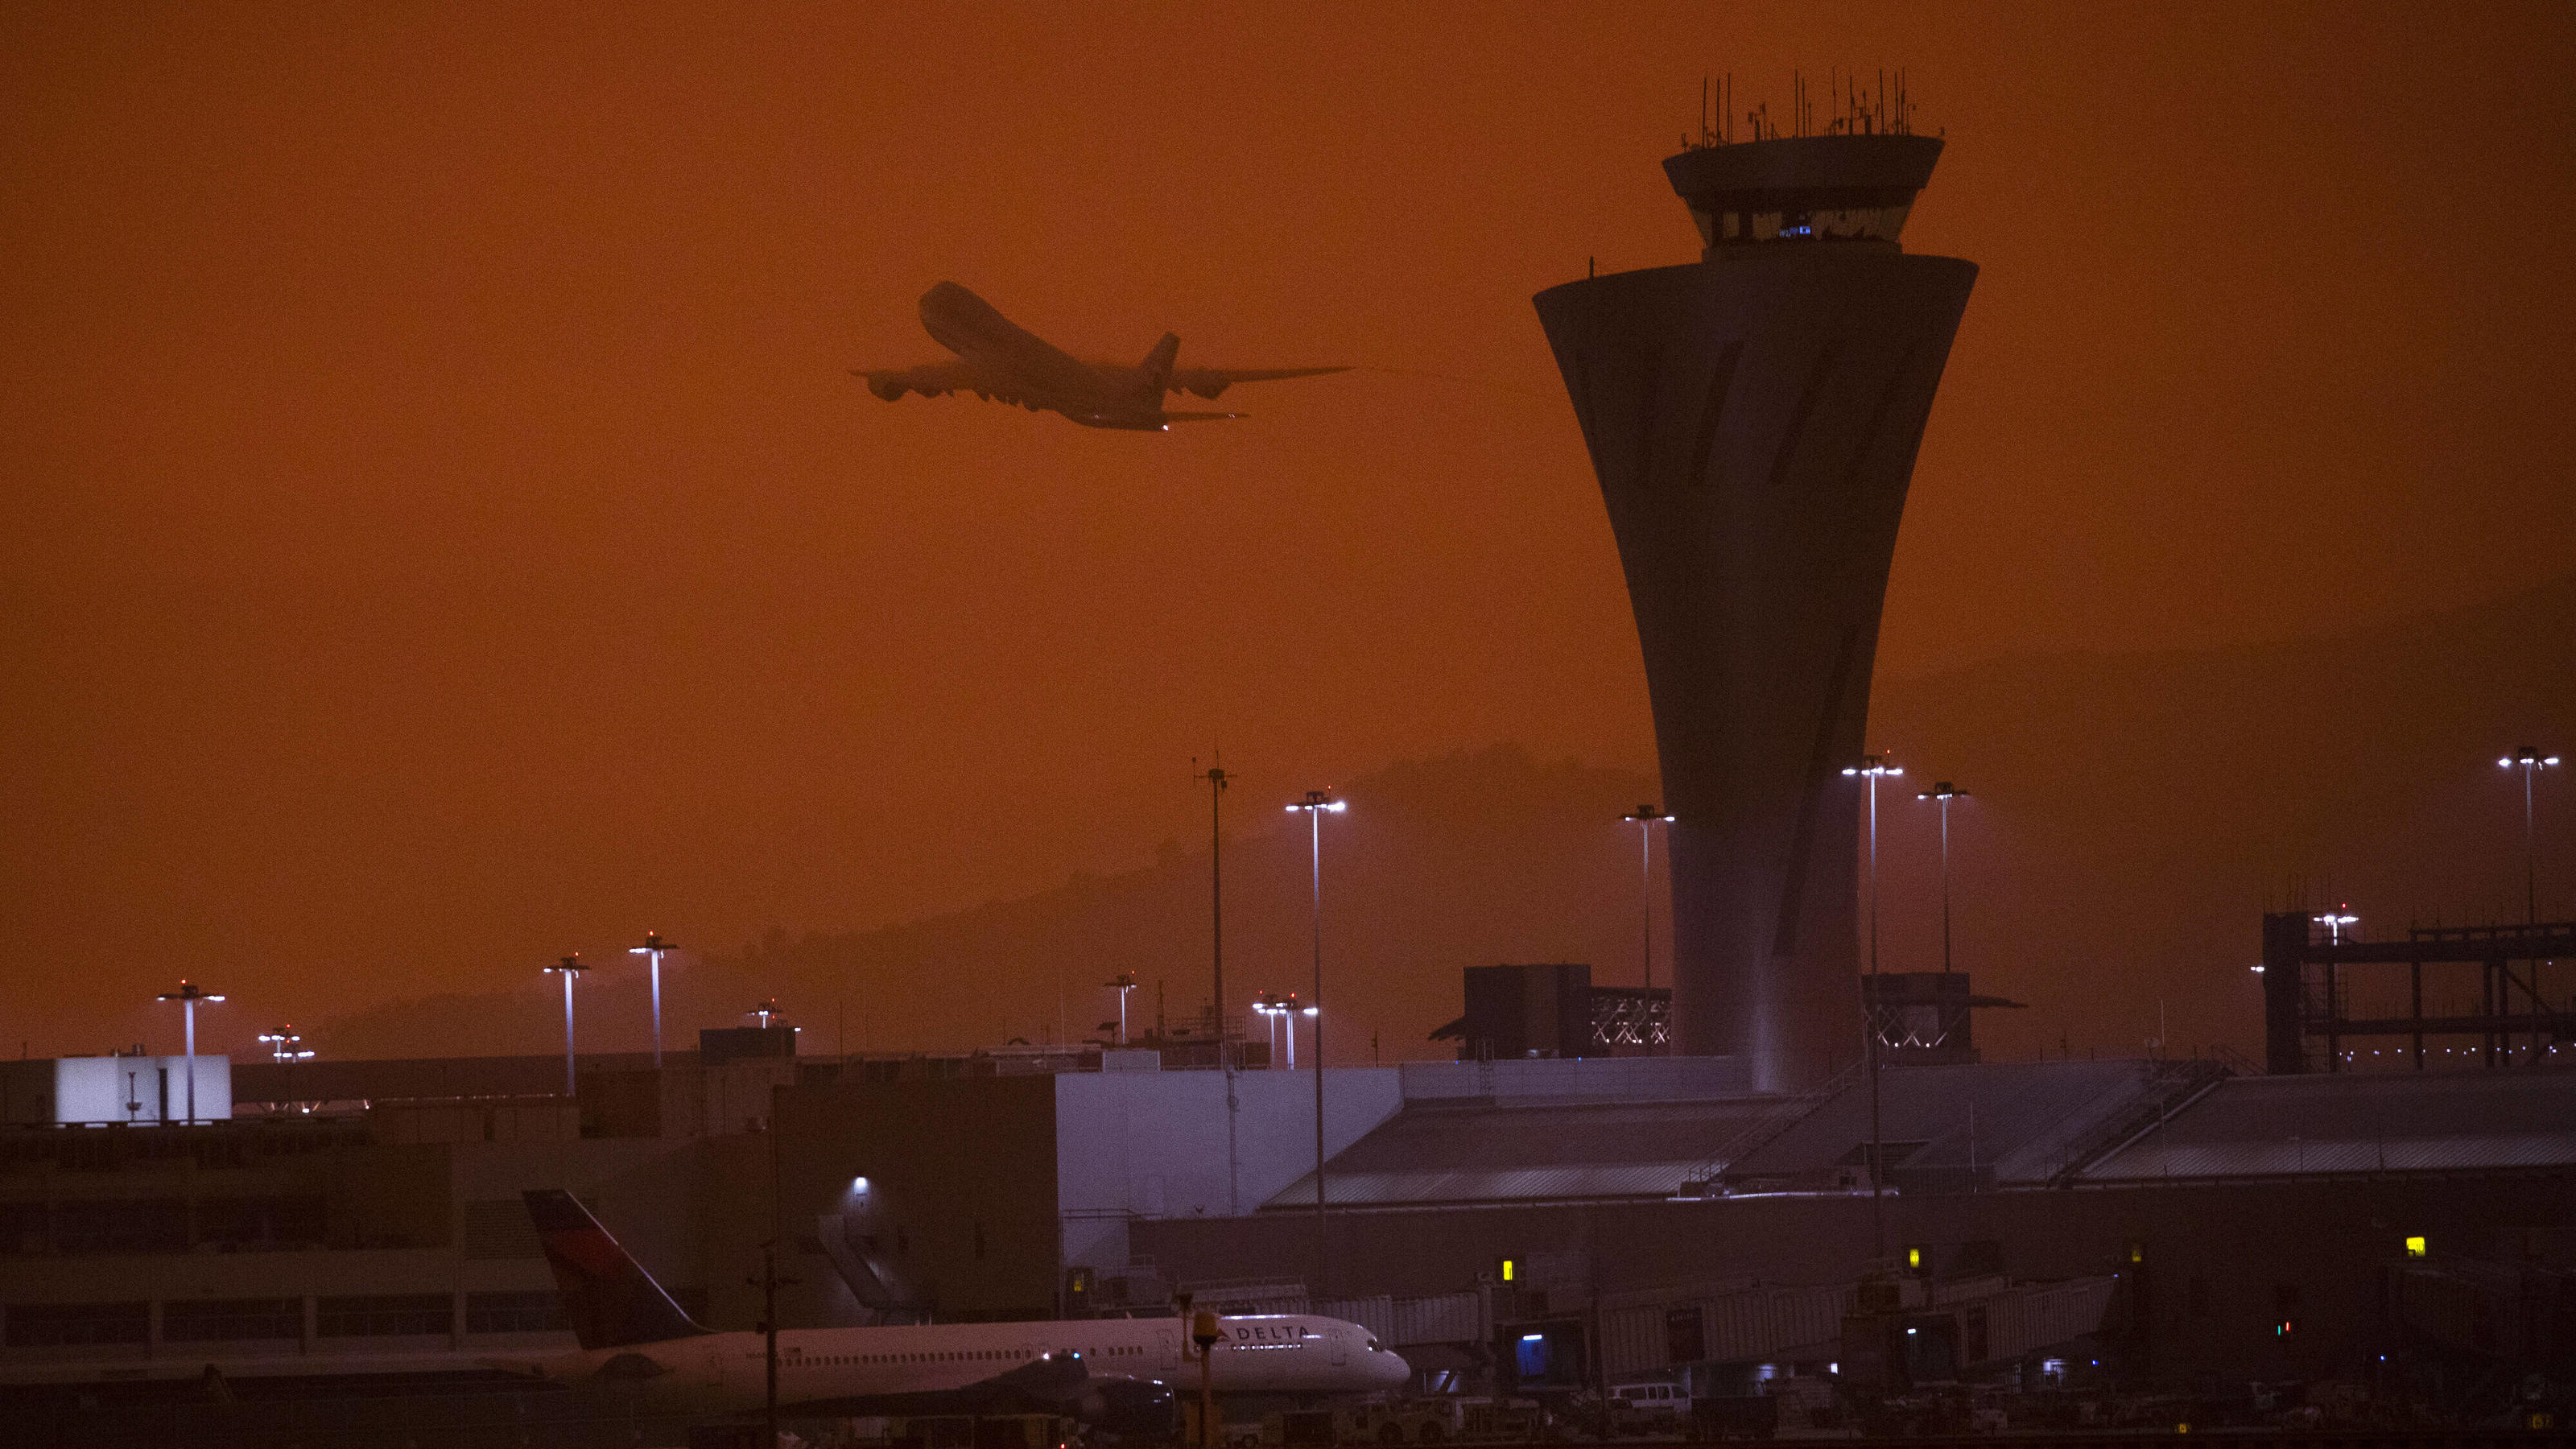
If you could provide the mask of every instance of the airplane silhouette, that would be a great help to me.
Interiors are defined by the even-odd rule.
[[[1245,416],[1235,412],[1169,411],[1162,406],[1166,393],[1186,392],[1212,400],[1234,383],[1323,375],[1350,370],[1346,367],[1227,369],[1175,366],[1180,339],[1167,332],[1140,365],[1128,366],[1079,360],[1014,324],[967,288],[944,280],[922,295],[919,314],[930,337],[957,355],[954,360],[898,369],[853,370],[876,396],[891,403],[911,391],[931,398],[961,391],[1039,411],[1054,411],[1085,427],[1164,432],[1170,423],[1224,420]]]

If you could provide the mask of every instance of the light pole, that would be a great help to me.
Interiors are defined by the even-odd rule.
[[[261,1044],[269,1047],[274,1062],[281,1067],[281,1079],[291,1076],[286,1070],[294,1063],[313,1059],[316,1054],[312,1049],[301,1047],[303,1039],[291,1023],[259,1034],[255,1039]],[[280,1086],[286,1085],[286,1080],[281,1080]]]
[[[2358,915],[2350,913],[2348,903],[2344,903],[2329,911],[2311,918],[2314,923],[2329,925],[2330,945],[2340,945],[2340,929],[2358,923]]]
[[[1652,987],[1651,902],[1651,843],[1653,826],[1659,823],[1668,824],[1675,818],[1651,804],[1642,804],[1634,811],[1621,817],[1624,822],[1635,824],[1640,828],[1641,844],[1641,934],[1643,953],[1643,984],[1648,990]]]
[[[1312,903],[1314,994],[1307,1010],[1310,1015],[1319,1012],[1321,1000],[1321,962],[1320,819],[1323,813],[1343,813],[1347,802],[1333,799],[1326,790],[1309,790],[1303,799],[1285,807],[1290,813],[1305,812],[1310,823],[1311,896]],[[1327,1204],[1325,1182],[1324,1063],[1321,1047],[1320,1016],[1315,1014],[1312,1043],[1316,1074],[1315,1092],[1316,1280],[1311,1293],[1319,1297],[1325,1292],[1328,1264],[1326,1254],[1325,1217]],[[1294,1021],[1291,1017],[1288,1029],[1293,1054]]]
[[[577,975],[589,969],[579,961],[578,953],[561,957],[558,964],[544,968],[547,974],[559,974],[563,977],[566,1044],[566,1097],[576,1096],[574,1009],[574,981]]]
[[[313,1059],[317,1053],[300,1045],[304,1038],[289,1024],[258,1035],[256,1041],[270,1048],[273,1061],[283,1067],[295,1062]]]
[[[1295,1036],[1298,1018],[1302,1016],[1312,1021],[1318,1017],[1318,1008],[1311,1005],[1300,1007],[1295,994],[1291,993],[1276,1010],[1284,1024],[1287,1046],[1287,1069],[1293,1072],[1296,1068],[1295,1057]],[[1322,1069],[1319,1049],[1315,1054],[1316,1070]]]
[[[1266,990],[1257,993],[1251,1011],[1264,1019],[1266,1032],[1265,1040],[1269,1048],[1268,1065],[1275,1070],[1279,1066],[1280,1046],[1278,1036],[1278,1019],[1282,1012],[1282,1003]]]
[[[1106,988],[1117,992],[1119,1005],[1118,1045],[1123,1048],[1128,1044],[1128,997],[1138,984],[1135,974],[1132,970],[1119,973],[1105,984]]]
[[[658,1070],[663,1064],[661,992],[659,974],[664,954],[678,948],[659,936],[658,932],[648,931],[642,945],[628,948],[628,954],[646,955],[650,966],[654,1065]]]
[[[261,1044],[270,1047],[273,1061],[281,1065],[314,1057],[314,1051],[301,1048],[302,1036],[290,1024],[257,1035],[256,1040]]]
[[[1225,1033],[1222,948],[1221,803],[1230,778],[1220,766],[1213,764],[1208,770],[1193,777],[1207,782],[1211,789],[1211,889],[1213,1021],[1218,1065],[1228,1078],[1229,1121],[1232,1117],[1231,1065]]]
[[[1228,1038],[1222,963],[1221,802],[1230,778],[1214,761],[1207,771],[1194,777],[1208,782],[1211,789],[1211,887],[1212,977],[1211,1018],[1217,1063],[1224,1086],[1228,1147],[1228,1215],[1240,1214],[1239,1165],[1239,1097],[1231,1048]],[[1158,1024],[1162,1015],[1158,986]]]
[[[1877,788],[1881,778],[1902,777],[1903,771],[1884,752],[1864,755],[1859,765],[1842,769],[1845,776],[1867,779],[1869,916],[1868,921],[1868,981],[1865,991],[1865,1061],[1869,1079],[1872,1134],[1870,1160],[1874,1257],[1882,1261],[1887,1257],[1882,1195],[1883,1149],[1880,1070],[1882,1057],[1878,994],[1878,927],[1879,905]]]
[[[194,1021],[194,1012],[200,1003],[218,1003],[226,999],[223,994],[205,992],[187,979],[183,979],[176,991],[160,994],[156,999],[162,1001],[178,1001],[183,1005],[185,1065],[185,1106],[187,1122],[193,1125],[198,1119],[195,1094],[194,1061],[196,1055]]]
[[[2536,822],[2533,781],[2539,771],[2560,766],[2560,758],[2554,755],[2544,756],[2533,746],[2520,746],[2512,755],[2498,759],[2498,766],[2509,769],[2520,767],[2524,786],[2526,827],[2526,875],[2527,923],[2537,925],[2536,890]]]
[[[1949,824],[1950,806],[1955,799],[1968,797],[1969,793],[1947,781],[1938,781],[1929,792],[1919,793],[1917,799],[1937,801],[1940,811],[1940,845],[1942,924],[1942,969],[1945,975],[1952,971],[1952,934],[1951,930]]]

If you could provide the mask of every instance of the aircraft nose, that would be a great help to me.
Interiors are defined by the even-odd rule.
[[[1391,1351],[1381,1350],[1373,1355],[1371,1377],[1384,1386],[1391,1388],[1402,1385],[1410,1380],[1411,1372],[1409,1365],[1401,1356]]]

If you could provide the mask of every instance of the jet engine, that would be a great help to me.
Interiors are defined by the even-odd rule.
[[[1073,1406],[1076,1417],[1095,1431],[1121,1441],[1149,1443],[1169,1442],[1177,1433],[1177,1399],[1173,1386],[1166,1381],[1125,1377],[1091,1379]]]

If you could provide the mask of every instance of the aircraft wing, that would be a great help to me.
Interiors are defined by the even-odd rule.
[[[909,391],[928,397],[936,397],[959,391],[980,391],[990,395],[992,385],[963,360],[952,360],[890,370],[853,370],[853,375],[863,378],[872,393],[889,402],[898,400]]]
[[[1170,373],[1168,391],[1189,393],[1212,400],[1234,383],[1289,379],[1331,374],[1351,370],[1346,366],[1258,369],[1231,369],[1196,367],[1177,367]]]

